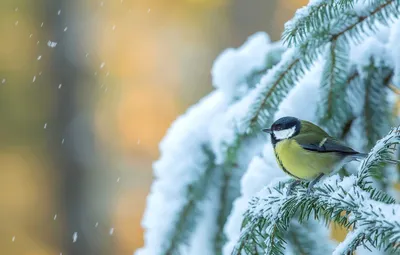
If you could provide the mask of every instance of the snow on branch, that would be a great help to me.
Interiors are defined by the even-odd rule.
[[[360,207],[353,211],[349,218],[354,221],[355,228],[335,250],[333,254],[336,255],[346,255],[356,250],[357,247],[362,244],[366,247],[370,246],[384,250],[388,250],[392,252],[399,252],[400,232],[400,205],[396,204],[387,204],[369,199],[359,201],[362,202]]]
[[[393,162],[392,156],[396,151],[396,147],[400,142],[400,127],[391,130],[388,135],[378,141],[369,154],[367,158],[363,160],[359,168],[357,177],[359,186],[362,186],[369,183],[365,180],[372,175],[377,171],[379,171],[383,163],[389,162]]]
[[[257,32],[249,37],[243,45],[236,49],[232,48],[229,48],[223,51],[216,59],[211,70],[212,78],[212,82],[215,88],[219,89],[230,98],[239,99],[258,83],[259,77],[280,60],[280,56],[285,48],[278,43],[271,43],[269,36],[264,32]]]
[[[318,109],[319,122],[331,135],[338,136],[342,131],[346,123],[352,118],[352,114],[350,106],[348,103],[347,91],[348,79],[348,66],[349,58],[348,60],[349,47],[340,40],[334,40],[329,45],[326,55],[326,60],[324,65],[323,76],[321,80],[321,102],[319,102],[320,107]]]
[[[145,247],[136,252],[141,255],[148,254],[154,255],[163,254],[177,254],[189,236],[190,231],[194,229],[196,216],[199,212],[197,205],[204,197],[205,193],[201,191],[211,182],[214,161],[212,153],[207,148],[207,143],[209,139],[209,134],[206,130],[210,119],[225,107],[223,96],[220,92],[214,92],[202,100],[174,123],[160,145],[161,157],[154,165],[155,180],[151,188],[151,192],[147,200],[147,206],[142,224],[146,230],[145,237]]]
[[[243,215],[246,210],[249,199],[255,195],[260,190],[276,178],[284,176],[284,172],[280,170],[273,155],[273,145],[269,142],[263,144],[264,147],[262,155],[252,153],[253,158],[247,168],[246,172],[241,181],[241,196],[235,201],[234,206],[224,230],[228,240],[224,248],[224,255],[230,255],[240,235],[240,231],[241,223],[243,219]],[[274,118],[278,118],[284,116],[297,116],[302,119],[311,121],[315,121],[315,112],[317,107],[317,103],[319,91],[319,81],[322,69],[320,64],[316,64],[312,71],[308,72],[281,102]],[[307,237],[299,237],[295,230],[291,232],[292,240],[305,240]],[[322,232],[320,228],[315,227],[309,231],[315,232],[317,231]],[[296,250],[298,245],[292,244],[293,250]],[[260,139],[266,141],[265,136]],[[322,243],[327,244],[327,242]]]
[[[288,245],[292,251],[292,252],[288,254],[303,254],[312,255],[331,254],[336,246],[335,242],[330,238],[330,232],[323,224],[314,219],[309,220],[301,223],[296,219],[292,219],[288,230],[285,236],[285,240],[287,241],[286,251],[288,251]]]
[[[353,1],[349,0],[313,0],[315,1],[310,1],[308,5],[302,8],[297,10],[294,17],[290,21],[286,22],[284,31],[282,35],[282,40],[286,45],[290,46],[294,46],[299,44],[304,41],[311,32],[317,29],[320,25],[333,18],[339,15],[343,10],[348,8],[353,5]]]
[[[266,33],[259,33],[250,38],[242,47],[225,51],[217,60],[212,70],[213,84],[217,90],[204,99],[176,121],[161,144],[161,157],[154,165],[155,178],[142,224],[146,230],[145,237],[145,247],[138,251],[138,255],[161,255],[185,253],[204,243],[213,247],[211,253],[220,254],[226,238],[224,230],[227,218],[232,208],[232,202],[239,194],[239,180],[253,157],[260,154],[263,139],[257,139],[259,128],[269,126],[276,115],[281,103],[305,75],[318,68],[316,63],[325,51],[331,55],[324,67],[324,87],[327,91],[323,101],[328,103],[326,112],[340,120],[339,130],[351,112],[333,112],[338,106],[343,106],[341,101],[331,101],[338,95],[343,95],[346,83],[360,83],[364,77],[363,69],[347,70],[347,47],[358,44],[377,29],[379,23],[386,24],[399,15],[400,0],[372,1],[334,0],[311,0],[309,6],[297,13],[295,19],[285,27],[284,40],[293,47],[282,53],[284,49],[279,43],[272,45]],[[332,219],[347,227],[354,227],[354,234],[349,236],[349,245],[341,245],[350,249],[366,242],[377,247],[381,244],[371,243],[368,235],[361,235],[357,232],[363,224],[367,224],[367,212],[379,213],[385,205],[392,203],[391,197],[373,188],[367,180],[393,153],[392,147],[398,142],[398,128],[392,132],[393,139],[378,143],[360,168],[357,176],[351,176],[341,180],[335,175],[317,185],[314,195],[306,196],[305,187],[299,188],[292,196],[286,196],[287,184],[276,182],[261,191],[252,200],[244,218],[242,233],[230,239],[233,243],[239,238],[233,254],[241,254],[241,250],[253,254],[261,253],[281,254],[288,239],[286,235],[294,222],[305,223],[311,214],[323,218],[326,222]],[[209,211],[216,214],[210,219],[204,219],[204,226],[214,226],[200,242],[191,234],[198,224],[201,204],[206,196],[212,196]],[[371,106],[378,103],[379,87],[373,87],[369,99]],[[375,79],[388,85],[393,74],[383,80],[377,71]],[[398,60],[394,59],[395,67],[390,66],[395,77],[399,76]],[[398,239],[397,227],[393,226],[390,242]],[[398,40],[393,35],[391,48],[395,49]],[[383,213],[391,224],[396,224],[389,214]],[[360,202],[375,208],[368,211]],[[311,238],[304,238],[303,242],[310,242]],[[292,238],[293,243],[300,239]],[[355,214],[362,218],[353,218]]]
[[[323,50],[324,46],[343,37],[343,41],[348,43],[350,41],[358,42],[362,35],[368,34],[370,30],[377,26],[373,23],[377,20],[381,21],[382,17],[397,17],[399,13],[399,5],[398,1],[390,0],[373,6],[361,6],[357,9],[350,9],[341,16],[334,20],[332,25],[328,22],[321,23],[321,27],[316,30],[296,47],[296,49],[289,49],[284,55],[280,63],[268,71],[266,75],[261,80],[259,85],[252,91],[247,96],[244,100],[245,104],[243,109],[247,109],[244,115],[241,119],[239,129],[243,132],[249,132],[258,126],[268,126],[278,106],[280,101],[312,65]]]
[[[224,242],[222,233],[226,219],[230,212],[233,200],[239,193],[238,183],[244,170],[235,169],[234,165],[249,164],[243,158],[237,159],[236,152],[239,148],[239,143],[234,142],[232,146],[227,145],[231,138],[236,139],[237,135],[234,131],[233,124],[231,117],[241,104],[241,97],[254,87],[253,81],[259,83],[260,73],[264,72],[279,61],[284,48],[278,43],[271,44],[267,34],[260,32],[250,37],[244,45],[237,49],[230,49],[222,53],[216,61],[213,68],[213,83],[217,90],[206,97],[180,117],[174,123],[161,143],[161,157],[154,165],[155,180],[152,186],[142,224],[145,229],[145,247],[139,250],[137,254],[163,255],[184,253],[200,243],[209,246],[214,246],[211,250],[215,253],[221,250]],[[214,224],[219,225],[214,232],[200,242],[191,238],[193,232],[202,230],[197,226],[199,221],[204,225]],[[203,205],[208,203],[217,216],[216,222],[200,217],[204,210]],[[210,201],[203,203],[205,198]],[[211,190],[215,191],[210,195]]]
[[[318,27],[312,30],[305,40],[300,41],[296,46],[311,55],[321,52],[321,47],[342,37],[347,43],[352,42],[359,43],[364,37],[377,31],[379,22],[387,26],[389,21],[387,21],[398,17],[400,13],[400,5],[399,1],[393,0],[389,0],[385,1],[378,1],[375,3],[370,5],[363,3],[359,3],[356,8],[351,8],[347,10],[341,10],[340,15],[329,22],[320,22]]]
[[[345,244],[339,245],[335,252],[339,254],[346,254],[346,252],[355,250],[357,246],[365,242],[374,247],[381,248],[389,248],[396,250],[400,241],[400,209],[399,205],[393,205],[394,199],[388,195],[369,186],[367,179],[371,172],[375,171],[385,162],[390,161],[395,151],[395,146],[400,143],[400,126],[390,131],[387,136],[378,141],[365,160],[360,164],[357,176],[349,176],[342,179],[337,175],[329,177],[315,186],[314,194],[307,195],[307,190],[305,185],[299,188],[292,195],[286,195],[288,184],[283,182],[273,183],[262,190],[249,202],[249,207],[245,214],[241,235],[232,254],[239,255],[243,251],[249,251],[262,248],[266,254],[283,254],[286,241],[284,237],[292,218],[297,217],[301,223],[309,219],[311,215],[318,218],[324,219],[327,223],[332,220],[348,228],[353,227],[355,232],[350,233]],[[356,229],[363,228],[362,235]]]
[[[384,1],[361,1],[357,2],[357,6],[344,12],[333,21],[333,24],[329,24],[327,28],[332,27],[332,33],[327,37],[334,39],[338,37],[342,37],[348,41],[352,41],[358,43],[365,36],[370,35],[377,31],[379,27],[378,24],[388,25],[394,19],[399,17],[400,3],[398,0],[388,0]]]

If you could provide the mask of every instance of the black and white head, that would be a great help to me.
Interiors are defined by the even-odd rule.
[[[298,134],[300,132],[301,124],[300,120],[294,117],[282,117],[274,122],[271,127],[271,128],[267,129],[263,129],[263,131],[271,134],[272,141],[274,144],[279,141],[282,140],[291,138]]]

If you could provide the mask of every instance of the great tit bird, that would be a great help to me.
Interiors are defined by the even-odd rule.
[[[322,129],[318,126],[310,122],[298,119],[294,117],[283,117],[274,122],[271,127],[267,129],[263,129],[263,131],[270,134],[273,147],[278,164],[283,171],[297,180],[289,186],[288,193],[301,181],[305,181],[309,182],[307,193],[310,193],[314,185],[324,176],[339,170],[347,163],[354,160],[360,160],[367,156],[367,154],[358,152],[340,142],[336,139],[330,136]]]

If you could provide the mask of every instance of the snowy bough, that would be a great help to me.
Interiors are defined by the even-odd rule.
[[[400,205],[396,204],[394,199],[382,191],[372,188],[368,180],[375,171],[380,171],[380,165],[390,160],[392,155],[395,151],[394,146],[400,143],[400,127],[391,130],[389,134],[377,143],[368,156],[361,164],[356,176],[352,175],[341,179],[338,175],[332,176],[318,184],[314,193],[308,196],[306,187],[301,188],[294,194],[286,195],[287,187],[283,182],[266,187],[251,199],[249,208],[246,212],[241,236],[234,249],[233,254],[241,254],[242,249],[250,254],[261,247],[266,254],[283,254],[285,233],[291,223],[291,219],[296,218],[301,223],[309,219],[311,215],[315,218],[328,222],[332,220],[348,228],[353,228],[344,241],[334,250],[332,254],[350,254],[361,244],[368,245],[380,248],[396,250],[400,248]]]
[[[216,60],[212,70],[213,83],[216,89],[174,122],[160,146],[162,156],[154,165],[155,178],[142,224],[145,229],[145,246],[137,251],[136,255],[210,254],[350,254],[355,250],[359,254],[386,254],[400,251],[400,207],[396,200],[397,191],[392,187],[398,180],[397,151],[396,146],[400,141],[400,128],[389,128],[399,124],[396,109],[400,84],[400,24],[400,0],[312,0],[308,5],[297,11],[294,18],[286,24],[281,42],[271,43],[267,34],[260,32],[253,35],[241,47],[224,51]],[[332,135],[343,140],[359,151],[371,151],[363,162],[348,165],[338,173],[320,181],[312,194],[306,195],[306,184],[298,186],[289,196],[285,194],[291,179],[278,169],[269,138],[260,132],[261,128],[269,127],[274,120],[283,116],[292,116],[318,123]],[[331,240],[328,227],[333,222],[349,230],[344,241],[338,244]]]

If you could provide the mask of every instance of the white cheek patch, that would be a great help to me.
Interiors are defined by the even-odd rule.
[[[294,127],[288,129],[280,130],[273,131],[273,133],[276,139],[280,140],[285,139],[292,137],[296,130],[296,126],[292,126]]]

